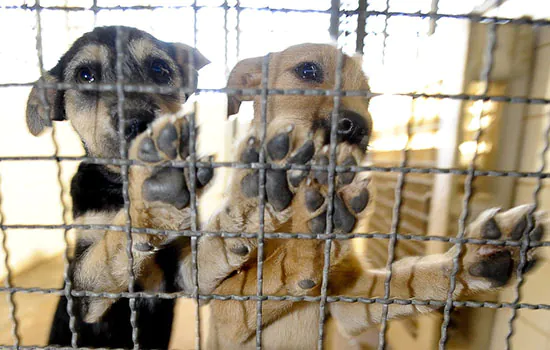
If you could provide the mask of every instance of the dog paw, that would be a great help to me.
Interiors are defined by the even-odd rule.
[[[520,241],[528,234],[530,241],[540,241],[544,234],[548,229],[548,215],[544,212],[537,212],[530,214],[533,208],[529,205],[522,205],[503,212],[498,209],[490,209],[485,211],[473,222],[468,226],[466,237],[483,239]],[[520,260],[520,246],[507,246],[466,244],[466,253],[463,258],[464,266],[464,271],[467,275],[468,279],[489,281],[491,288],[500,287],[508,283],[516,271]],[[524,272],[530,270],[537,262],[536,250],[531,248],[527,250]]]
[[[368,187],[370,179],[360,174],[349,172],[338,172],[335,177],[335,187],[332,210],[332,233],[350,233],[355,228],[359,216],[366,208],[370,198]],[[304,214],[307,219],[307,227],[311,233],[324,233],[326,229],[328,204],[328,192],[329,173],[325,170],[315,170],[301,185],[301,189],[298,193],[298,203],[302,203],[305,210]],[[355,146],[343,143],[337,146],[336,153],[336,162],[337,166],[349,167],[358,165],[363,154],[358,152]],[[314,165],[328,166],[330,153],[329,146],[323,146],[319,152],[315,155],[312,161]]]
[[[294,149],[293,126],[288,126],[282,131],[266,141],[265,153],[266,157],[266,163],[283,164],[287,163],[292,164],[305,164],[309,162],[313,156],[315,148],[312,140],[308,140]],[[294,196],[291,190],[291,184],[299,180],[293,177],[292,171],[288,172],[281,169],[267,169],[265,173],[265,194],[266,202],[270,204],[275,211],[279,212],[289,207]],[[245,196],[249,198],[257,198],[259,194],[259,170],[250,170],[245,173],[241,180],[240,185],[242,191]],[[259,160],[259,139],[251,135],[239,159],[243,163],[257,163]]]
[[[265,201],[277,212],[283,211],[291,206],[296,210],[305,213],[309,231],[315,233],[324,233],[326,224],[328,181],[328,170],[297,170],[267,169],[265,173]],[[266,163],[270,163],[282,165],[315,165],[328,167],[330,152],[329,147],[320,145],[313,133],[304,138],[295,130],[293,125],[289,125],[267,138],[265,147]],[[352,231],[357,221],[357,215],[365,209],[369,200],[368,179],[357,176],[355,172],[337,172],[335,180],[335,189],[332,221],[333,225],[333,232],[342,233],[348,233]],[[349,167],[358,165],[364,154],[357,146],[342,143],[337,146],[336,155],[336,162],[337,166]],[[259,194],[259,170],[246,170],[240,181],[240,188],[245,197],[256,198]],[[259,140],[255,137],[250,137],[239,158],[242,163],[256,163],[259,159]]]
[[[190,199],[189,182],[189,169],[163,166],[165,162],[176,160],[188,160],[189,154],[189,144],[190,132],[189,123],[186,118],[175,118],[171,116],[167,116],[158,119],[142,134],[136,138],[130,149],[130,157],[148,165],[133,167],[131,176],[133,181],[141,184],[141,194],[143,199],[148,202],[161,202],[172,206],[179,210],[188,206]],[[213,168],[200,168],[196,169],[195,188],[199,190],[208,184],[213,176]],[[200,162],[208,159],[199,159]]]

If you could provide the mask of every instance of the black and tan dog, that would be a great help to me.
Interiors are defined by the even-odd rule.
[[[334,105],[332,96],[269,95],[267,109],[267,137],[264,150],[268,162],[276,164],[327,165],[330,158],[329,140],[330,118]],[[265,232],[324,233],[326,226],[328,179],[326,172],[270,169],[266,171],[264,227]],[[164,167],[155,170],[137,166],[129,171],[132,226],[178,230],[189,226],[189,199],[187,171]],[[298,240],[270,239],[265,242],[263,293],[271,295],[319,296],[323,266],[323,242],[315,239]],[[257,292],[256,239],[233,239],[205,236],[199,240],[199,284],[201,293],[253,295]],[[102,292],[121,292],[127,290],[128,276],[125,234],[119,231],[80,232],[81,247],[75,259],[73,280],[76,288]],[[134,271],[142,289],[153,291],[175,289],[191,291],[191,260],[184,242],[170,238],[135,234],[134,239]],[[276,89],[334,89],[337,51],[333,46],[305,44],[272,54],[269,66],[269,87]],[[318,303],[284,301],[263,302],[263,343],[266,348],[302,349],[315,347],[319,309]],[[445,300],[454,253],[452,250],[445,254],[399,260],[393,266],[391,297]],[[468,245],[464,251],[455,297],[504,285],[512,276],[518,260],[518,247]],[[209,231],[256,233],[260,229],[258,197],[260,193],[258,171],[250,169],[235,171],[228,186],[227,199],[205,227]],[[255,347],[256,301],[215,301],[211,303],[208,349],[242,349]],[[185,118],[168,116],[155,119],[130,145],[129,156],[151,165],[160,165],[167,160],[186,159],[188,152],[189,126]],[[347,241],[334,241],[331,253],[329,294],[368,297],[383,296],[385,272],[371,268],[365,259],[359,259],[351,254]],[[342,97],[337,132],[336,163],[351,167],[362,161],[371,130],[367,101],[360,97]],[[336,177],[332,232],[345,234],[357,229],[359,221],[366,215],[369,199],[368,178],[341,171]],[[520,239],[524,235],[530,207],[522,206],[503,213],[493,209],[485,212],[467,228],[468,237]],[[381,304],[329,303],[328,309],[343,335],[354,336],[381,319]],[[257,162],[263,146],[259,143],[261,107],[260,97],[245,97],[230,100],[229,109],[235,111],[242,99],[255,100],[255,116],[250,136],[239,146],[238,157],[243,163]],[[261,82],[263,57],[241,61],[230,75],[229,88],[259,88]],[[119,304],[124,306],[128,317],[127,304],[109,299],[92,298],[80,310],[86,321],[104,325]],[[369,87],[358,63],[344,56],[342,76],[342,90],[365,90]],[[125,217],[119,208],[96,215],[93,209],[80,216],[80,223],[108,222],[124,226]],[[391,305],[388,318],[430,311],[430,307],[407,305]],[[543,212],[532,216],[535,226],[532,239],[540,239],[548,224],[548,219]],[[208,170],[198,169],[196,187],[205,186],[212,174]],[[143,320],[143,331],[158,332],[158,324],[152,325]],[[142,347],[165,347],[147,342],[143,338]],[[176,249],[170,261],[159,258]],[[117,318],[121,325],[128,325],[128,319]],[[80,185],[81,192],[95,187]],[[140,309],[148,318],[147,310]]]
[[[125,84],[147,84],[177,88],[196,88],[197,71],[210,62],[194,49],[183,44],[163,42],[142,31],[127,27],[99,27],[79,38],[44,78],[47,83],[73,83],[92,86],[97,83],[112,84],[116,83],[116,36],[120,35],[123,50],[122,73]],[[61,90],[32,88],[27,107],[27,123],[30,130],[35,136],[51,125],[50,120],[69,120],[80,137],[89,157],[120,158],[119,121],[121,110],[125,115],[124,136],[129,143],[163,114],[177,114],[188,95],[176,91],[163,94],[151,93],[124,93],[124,101],[120,111],[116,91],[83,90],[73,89]],[[142,167],[131,169],[129,194],[132,201],[130,212],[133,226],[142,227],[189,228],[189,214],[184,208],[188,206],[189,194],[181,169],[155,169]],[[74,221],[81,224],[91,223],[124,226],[122,181],[119,167],[82,163],[71,183]],[[80,230],[77,234],[76,250],[70,266],[70,273],[75,289],[97,291],[112,291],[127,290],[126,286],[111,287],[108,282],[118,278],[100,266],[104,264],[120,265],[120,273],[127,273],[125,250],[125,242],[119,232],[109,235],[98,230]],[[105,300],[106,305],[114,304],[99,321],[92,314],[99,312],[95,305],[103,305],[99,300],[75,298],[76,329],[79,334],[78,345],[87,347],[132,348],[129,299]],[[179,290],[178,261],[187,244],[186,239],[140,241],[136,239],[134,250],[136,265],[146,275],[137,279],[136,290],[155,290],[169,292]],[[167,348],[171,331],[174,301],[159,299],[139,299],[137,303],[140,348]],[[50,334],[49,344],[71,345],[67,300],[61,297]],[[181,130],[165,129],[159,139],[159,148],[171,154],[175,152],[184,159],[187,155],[186,147],[170,149],[173,137],[185,137]],[[198,171],[197,188],[204,186],[211,178],[211,171]],[[142,196],[142,185],[153,204],[146,206]],[[168,227],[158,223],[163,215],[168,216],[172,226]],[[84,323],[84,315],[88,315],[86,320],[98,321],[94,323]],[[135,146],[129,151],[135,157]],[[159,198],[176,206],[160,202]],[[171,185],[163,187],[167,180]]]

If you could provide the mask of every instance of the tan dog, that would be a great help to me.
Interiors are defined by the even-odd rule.
[[[266,239],[264,248],[263,295],[319,296],[322,279],[324,241],[312,239],[326,231],[328,180],[327,171],[316,169],[310,171],[270,168],[265,171],[265,201],[264,232],[288,232],[305,234],[309,239]],[[260,144],[261,97],[233,97],[229,105],[230,113],[238,109],[240,99],[254,100],[254,119],[251,132],[239,147],[238,160],[247,163],[256,163],[262,151],[268,164],[327,165],[331,156],[329,147],[330,121],[334,101],[332,96],[269,95],[266,116],[268,122],[265,145]],[[155,169],[135,167],[131,173],[132,222],[134,226],[177,230],[187,226],[189,172],[167,167]],[[241,238],[227,239],[205,236],[200,238],[198,257],[200,294],[257,295],[257,240]],[[269,56],[269,89],[334,89],[338,50],[329,45],[303,44]],[[263,345],[269,349],[300,349],[316,347],[319,316],[319,303],[294,301],[263,301]],[[399,260],[393,266],[391,297],[445,300],[454,253],[454,248],[445,254]],[[511,278],[518,262],[518,248],[468,245],[465,249],[454,297],[502,286]],[[204,228],[209,231],[258,233],[260,227],[258,197],[260,191],[258,170],[235,170],[227,192],[227,198]],[[210,303],[211,311],[207,349],[246,349],[255,347],[256,301],[215,300]],[[128,279],[124,232],[108,231],[92,244],[99,254],[81,259],[81,271],[95,272],[78,278],[79,286],[98,291],[120,292],[127,289]],[[361,297],[384,296],[385,271],[371,269],[364,258],[357,259],[350,251],[348,240],[333,241],[328,288],[328,294]],[[134,140],[130,148],[130,157],[151,165],[161,165],[172,159],[187,159],[189,126],[185,118],[165,117],[158,119],[143,133]],[[347,167],[359,164],[363,159],[371,130],[367,101],[364,97],[342,97],[337,123],[336,163]],[[345,234],[352,232],[367,215],[369,177],[348,172],[345,168],[336,175],[331,232]],[[524,234],[529,207],[523,206],[501,213],[494,209],[486,211],[467,228],[467,237],[520,239]],[[382,305],[338,302],[328,304],[327,310],[344,335],[352,336],[381,321]],[[167,243],[167,238],[134,234],[135,263],[134,272],[145,289],[157,291],[162,282],[150,269],[156,269],[155,259]],[[242,60],[233,70],[228,83],[229,88],[261,88],[263,57]],[[368,90],[368,84],[357,61],[343,56],[342,90]],[[191,258],[186,247],[182,253],[179,273],[180,289],[192,292]],[[391,305],[388,318],[430,311],[430,307],[407,305]],[[111,300],[98,299],[88,307],[87,321],[97,321],[111,305]],[[531,238],[540,239],[548,222],[543,213],[538,213],[533,217],[536,227]],[[201,167],[198,172],[197,188],[208,182],[212,174]],[[113,219],[123,224],[121,214]]]
[[[269,95],[267,102],[267,135],[264,148],[266,161],[273,164],[297,164],[328,165],[330,157],[329,146],[330,118],[334,105],[332,96]],[[325,234],[328,185],[327,173],[322,171],[278,170],[268,169],[265,174],[265,231],[310,234]],[[322,279],[324,242],[316,239],[266,239],[264,248],[263,295],[319,296]],[[269,89],[334,89],[338,50],[328,45],[303,44],[269,55]],[[263,346],[267,349],[309,349],[316,347],[318,332],[319,302],[294,302],[286,300],[262,302]],[[455,247],[445,254],[403,259],[393,263],[393,276],[390,287],[392,297],[446,300]],[[466,245],[453,297],[504,286],[517,268],[519,248],[473,245]],[[211,311],[207,349],[251,349],[256,347],[256,301],[215,300],[210,303]],[[369,268],[366,257],[358,259],[350,252],[349,241],[333,241],[328,288],[329,295],[343,295],[355,297],[383,297],[386,272]],[[220,238],[202,238],[200,247],[211,253],[213,242],[226,246],[233,255],[222,261],[216,256],[199,260],[199,268],[222,271],[232,265],[236,273],[224,278],[215,290],[215,294],[257,295],[257,241],[253,239],[228,239],[222,244]],[[258,170],[235,170],[226,201],[206,227],[210,231],[255,233],[259,231],[258,188]],[[336,160],[339,165],[351,166],[361,163],[372,128],[366,99],[361,97],[342,97],[338,119]],[[368,178],[343,171],[336,175],[332,225],[332,232],[346,234],[357,228],[359,221],[367,216],[366,207],[369,200]],[[504,212],[494,209],[485,211],[467,229],[467,237],[498,239],[519,239],[525,234],[527,215],[532,207],[523,206]],[[353,336],[380,322],[383,305],[337,302],[328,304],[328,311],[344,335]],[[263,56],[242,61],[232,70],[228,84],[230,88],[261,88]],[[251,134],[239,146],[239,160],[246,163],[257,162],[259,157],[261,128],[261,99],[257,96],[240,98],[254,100],[254,117]],[[342,90],[368,90],[368,84],[357,61],[343,56]],[[389,308],[388,319],[432,310],[432,307],[394,304]],[[535,227],[531,239],[540,239],[548,223],[546,214],[538,213],[533,216]],[[234,96],[229,103],[230,112],[237,111],[240,100]],[[205,292],[214,286],[201,284]],[[533,261],[533,252],[529,251],[528,261]]]

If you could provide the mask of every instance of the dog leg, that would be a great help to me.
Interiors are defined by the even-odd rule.
[[[130,217],[133,228],[152,228],[162,230],[181,230],[188,229],[190,225],[189,192],[189,175],[187,169],[162,166],[169,160],[186,160],[189,154],[189,125],[186,119],[169,116],[157,119],[148,130],[134,140],[129,150],[129,157],[144,162],[145,165],[135,165],[130,168],[129,177]],[[112,225],[121,227],[121,230],[110,230],[79,238],[90,243],[76,264],[74,280],[76,288],[92,291],[117,293],[127,291],[129,279],[127,248],[127,236],[123,229],[127,220],[125,210],[120,210],[114,217]],[[167,246],[177,239],[188,239],[175,236],[156,234],[132,234],[133,244],[132,249],[134,261],[133,272],[139,285],[146,290],[157,290],[161,285],[163,278],[161,269],[155,263],[155,253]],[[116,299],[91,298],[85,306],[84,314],[86,322],[96,322]],[[213,174],[212,168],[198,168],[196,174],[196,182],[197,194],[209,182]]]
[[[301,170],[280,170],[268,169],[266,173],[266,212],[276,213],[266,218],[268,227],[281,217],[275,214],[286,211],[291,215],[291,232],[307,235],[325,234],[328,182],[326,172]],[[278,241],[279,247],[269,253],[263,265],[263,295],[315,296],[319,295],[322,277],[324,241],[316,239],[282,239]],[[335,178],[335,194],[332,223],[334,233],[349,233],[354,229],[369,201],[368,178],[341,171]],[[321,164],[328,160],[328,148],[316,144],[313,136],[305,137],[306,141],[299,142],[300,132],[284,126],[277,134],[268,132],[266,151],[267,160],[283,164]],[[228,333],[215,336],[219,339],[231,339],[230,343],[241,344],[251,338],[256,330],[256,301],[212,300],[211,305],[218,331]],[[257,291],[257,265],[235,260],[236,274],[222,281],[214,293],[224,295],[255,295]],[[296,302],[288,301],[266,301],[262,303],[262,323],[268,325],[289,311]],[[244,194],[256,216],[256,189],[247,197],[246,192],[253,188],[258,175],[255,170],[246,170],[234,183],[240,185]],[[336,161],[338,165],[350,166],[358,164],[362,154],[350,145],[338,145]],[[232,227],[245,228],[249,218],[245,215],[239,220],[227,220],[227,212],[221,212],[214,229],[225,228],[224,223],[236,222]],[[335,263],[345,256],[347,245],[335,241],[331,253],[331,262]],[[241,154],[257,159],[259,145],[255,139],[249,139]],[[226,244],[245,243],[255,241],[243,239],[225,239]],[[290,193],[288,202],[281,200],[282,196],[277,197],[277,190]],[[267,181],[282,178],[273,189]],[[232,245],[232,252],[239,252],[238,245]],[[251,251],[248,245],[241,250],[247,253]],[[268,246],[273,242],[267,239]]]
[[[477,292],[490,290],[505,286],[515,274],[519,260],[519,246],[505,246],[465,244],[459,268],[453,298],[470,295]],[[392,266],[393,273],[390,285],[391,297],[402,299],[413,298],[423,300],[433,300],[446,301],[456,247],[452,247],[447,253],[420,257],[408,257],[395,262]],[[497,209],[486,210],[467,227],[466,238],[520,240],[527,232],[527,217],[532,207],[525,205],[501,212]],[[359,297],[383,297],[386,271],[362,269],[358,264],[351,264],[355,270],[351,269],[348,260],[347,267],[342,264],[333,269],[334,279],[331,279],[331,294]],[[371,325],[380,323],[383,305],[376,303],[371,304],[336,302],[330,304],[331,315],[336,319],[342,331],[351,336],[358,335]],[[433,311],[436,307],[408,304],[409,305],[393,304],[388,307],[388,319],[419,313]],[[534,228],[529,239],[536,241],[540,240],[550,224],[548,214],[543,212],[537,212],[531,217]],[[531,248],[527,254],[527,269],[531,268],[536,261],[535,251]],[[340,280],[347,276],[347,281]],[[356,275],[353,280],[348,277]]]

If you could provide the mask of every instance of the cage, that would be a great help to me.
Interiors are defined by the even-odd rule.
[[[315,335],[317,348],[466,349],[549,348],[547,263],[541,262],[536,270],[524,276],[527,249],[536,247],[545,258],[548,242],[469,241],[465,236],[465,226],[485,209],[533,203],[538,210],[549,210],[550,86],[550,6],[543,1],[495,0],[418,0],[333,1],[240,0],[84,1],[58,0],[26,1],[6,0],[0,6],[0,94],[3,104],[0,132],[0,217],[3,257],[0,343],[3,348],[60,348],[47,342],[58,298],[77,299],[85,296],[130,299],[131,312],[125,329],[131,329],[133,348],[140,348],[134,300],[153,298],[177,301],[169,348],[208,348],[203,339],[216,330],[208,329],[209,306],[199,306],[200,300],[252,300],[257,306],[253,343],[256,348],[271,348],[261,337],[270,325],[262,325],[262,305],[290,300],[318,305],[320,322],[307,331]],[[127,186],[130,163],[125,142],[117,159],[87,157],[76,133],[69,123],[53,123],[53,129],[38,137],[31,137],[24,122],[25,104],[31,86],[50,69],[78,37],[94,28],[109,25],[124,25],[139,28],[164,41],[182,42],[197,48],[213,63],[200,70],[197,89],[188,104],[195,113],[191,123],[200,125],[200,135],[191,138],[191,159],[182,163],[194,177],[199,168],[216,168],[214,182],[198,203],[191,185],[191,228],[178,234],[190,237],[194,268],[193,293],[134,291],[133,283],[121,294],[73,289],[68,265],[74,254],[74,231],[97,228],[73,222],[70,183],[81,161],[120,167]],[[235,144],[249,133],[253,111],[246,102],[239,113],[226,119],[227,96],[245,93],[224,88],[232,66],[242,59],[263,55],[305,42],[333,42],[345,55],[359,57],[362,69],[369,78],[370,90],[342,91],[339,85],[325,91],[275,91],[263,85],[253,93],[263,97],[280,94],[324,94],[336,102],[347,94],[367,98],[374,127],[365,163],[345,171],[369,172],[376,189],[369,225],[345,237],[328,229],[323,236],[301,237],[297,232],[274,234],[262,226],[251,237],[262,244],[271,238],[324,240],[322,284],[318,297],[266,296],[261,289],[267,278],[260,268],[255,295],[223,295],[198,293],[197,239],[206,234],[231,238],[244,232],[203,232],[197,218],[211,216],[223,196],[231,172],[240,167],[256,167],[265,178],[266,161],[261,157],[257,165],[235,163]],[[453,297],[459,266],[459,254],[455,257],[446,299],[395,298],[390,289],[393,262],[405,257],[443,253],[453,245],[462,249],[474,244],[520,245],[521,255],[517,278],[510,287],[465,299]],[[331,294],[328,285],[331,246],[340,240],[352,240],[354,254],[367,257],[372,266],[386,270],[384,295],[352,297]],[[383,305],[383,316],[395,305],[428,306],[441,311],[394,320],[382,317],[381,324],[351,339],[342,339],[326,311],[334,302]],[[104,88],[115,92],[119,99],[141,87],[118,81]],[[131,233],[144,233],[129,223],[117,228],[131,240]],[[72,323],[70,348],[79,348],[78,331]],[[257,264],[261,266],[268,252],[259,247]],[[198,154],[216,154],[215,161],[203,162]],[[50,86],[46,80],[38,88],[70,89],[60,84]],[[333,162],[326,167],[329,177],[340,171]],[[265,199],[261,196],[259,221],[263,223]],[[267,75],[268,59],[261,70]]]

